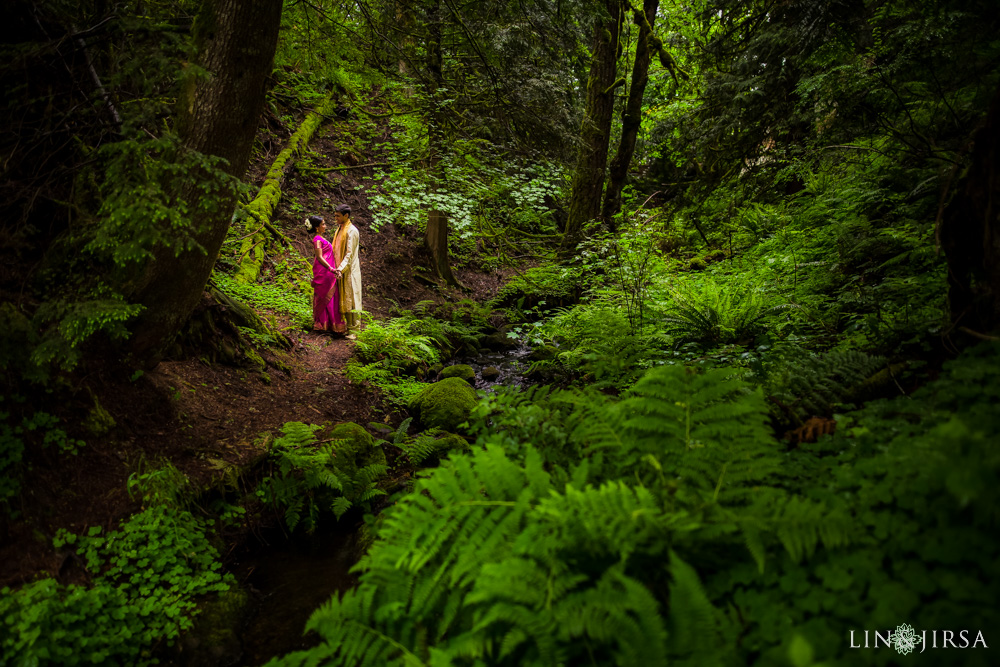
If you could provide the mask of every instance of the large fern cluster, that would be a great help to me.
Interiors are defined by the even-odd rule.
[[[398,368],[394,368],[387,360],[364,364],[351,357],[344,368],[345,377],[353,384],[373,387],[379,391],[383,399],[388,403],[400,406],[406,406],[426,385],[415,378],[408,375],[401,374]]]
[[[317,610],[308,625],[325,640],[317,649],[286,656],[274,664],[430,665],[435,664],[557,665],[591,661],[628,665],[663,664],[670,652],[660,601],[642,581],[651,554],[681,562],[669,552],[669,540],[677,519],[664,513],[651,493],[618,482],[579,490],[571,484],[561,493],[555,490],[536,451],[529,454],[522,466],[508,459],[500,448],[493,446],[469,456],[456,457],[416,485],[385,517],[379,539],[359,565],[363,584]],[[693,569],[674,568],[681,587],[697,587]]]
[[[676,286],[668,290],[667,315],[662,319],[667,331],[682,340],[697,342],[706,345],[730,344],[735,343],[744,344],[751,342],[767,328],[768,318],[788,308],[760,285],[744,280],[730,278],[723,282],[708,279]]]
[[[612,387],[618,389],[628,387],[646,371],[664,358],[664,351],[672,340],[661,333],[646,331],[633,331],[624,312],[609,301],[601,300],[568,308],[560,308],[540,326],[539,335],[557,344],[561,351],[556,358],[536,363],[536,369],[547,365],[565,373],[588,376],[596,388]]]
[[[434,363],[439,361],[439,354],[430,337],[420,335],[415,332],[415,320],[411,318],[394,318],[383,322],[369,320],[364,328],[358,335],[355,349],[359,359],[366,363],[385,361],[392,367],[399,367],[413,363]]]

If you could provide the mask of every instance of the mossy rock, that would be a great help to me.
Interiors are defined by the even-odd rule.
[[[330,433],[329,438],[340,441],[335,450],[338,461],[338,467],[341,462],[352,462],[358,469],[373,464],[386,464],[385,452],[380,447],[376,446],[374,438],[361,426],[352,422],[337,424]]]
[[[542,345],[533,349],[528,356],[528,360],[533,361],[546,361],[553,360],[559,355],[559,348],[549,345]]]
[[[493,366],[482,368],[481,375],[482,380],[489,382],[497,379],[500,375],[500,370]]]
[[[436,448],[435,453],[439,457],[453,451],[464,452],[468,452],[471,448],[467,439],[459,434],[451,433],[445,433],[442,437],[435,440],[435,444]]]
[[[476,375],[474,370],[471,366],[462,364],[445,367],[441,372],[442,379],[456,377],[463,379],[471,385],[474,385],[476,381]]]
[[[498,332],[486,336],[482,338],[481,343],[484,347],[492,351],[504,351],[518,347],[519,344],[517,339],[508,337],[505,332]]]
[[[427,428],[439,428],[449,431],[457,431],[460,424],[467,421],[478,400],[475,390],[464,380],[458,377],[450,377],[427,386],[411,400],[409,407],[414,417]]]

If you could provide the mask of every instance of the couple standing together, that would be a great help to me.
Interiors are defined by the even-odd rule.
[[[315,234],[313,239],[314,255],[312,284],[314,288],[313,307],[314,330],[346,334],[348,339],[354,339],[359,323],[359,314],[362,309],[361,292],[361,278],[359,256],[359,232],[350,219],[351,207],[342,203],[335,209],[334,218],[338,226],[331,245],[323,235],[327,230],[325,220],[319,216],[311,216],[304,221],[308,231]]]

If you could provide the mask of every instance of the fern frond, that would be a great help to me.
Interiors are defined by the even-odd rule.
[[[636,384],[629,397],[617,407],[624,447],[621,466],[650,484],[664,485],[667,472],[704,491],[710,492],[713,499],[720,502],[741,500],[742,487],[764,479],[780,468],[777,446],[765,425],[766,409],[759,391],[752,391],[744,382],[732,378],[730,369],[714,369],[701,373],[678,366],[666,366],[649,371]],[[654,474],[645,462],[652,462],[657,470]]]
[[[332,501],[331,510],[338,520],[345,512],[351,508],[353,504],[350,500],[343,496],[338,496]]]
[[[835,350],[821,355],[810,353],[794,353],[789,355],[769,373],[767,384],[769,394],[787,411],[786,417],[800,424],[811,416],[830,416],[836,405],[864,398],[878,381],[871,379],[877,376],[886,364],[885,358],[871,355],[855,350],[839,351]]]
[[[675,656],[682,656],[694,653],[698,648],[722,646],[722,639],[719,627],[721,616],[709,600],[705,593],[697,573],[692,567],[671,550],[670,555],[670,572],[672,580],[670,588],[670,653]],[[708,651],[703,651],[702,658],[707,658]]]
[[[798,563],[804,557],[811,556],[820,541],[828,548],[842,546],[850,542],[854,531],[854,524],[849,515],[837,509],[829,510],[824,504],[812,501],[796,496],[789,496],[786,501],[780,504],[771,518],[770,523],[792,560]]]

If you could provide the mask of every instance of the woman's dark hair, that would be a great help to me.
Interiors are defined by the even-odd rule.
[[[336,207],[335,211],[350,216],[351,212],[351,207],[346,204],[341,204]]]
[[[307,230],[311,232],[315,231],[324,220],[321,216],[309,216],[306,220],[307,226]]]

